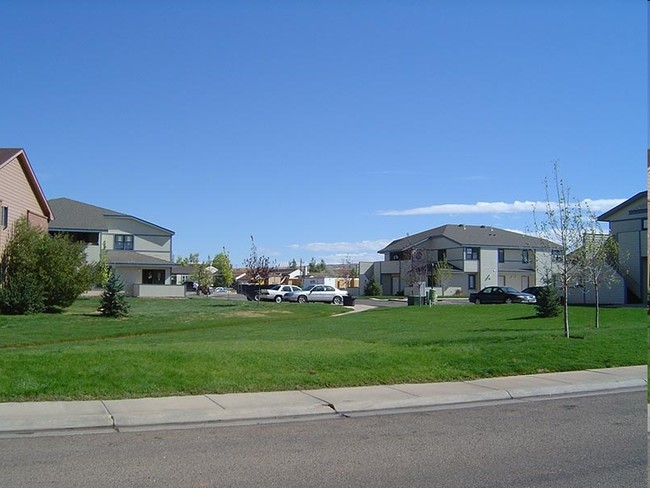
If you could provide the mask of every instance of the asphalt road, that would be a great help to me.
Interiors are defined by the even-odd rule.
[[[19,488],[47,486],[62,487],[329,487],[498,487],[573,488],[616,487],[647,487],[647,402],[644,390],[558,399],[397,414],[365,416],[318,421],[129,433],[87,434],[51,437],[0,439],[0,486]]]

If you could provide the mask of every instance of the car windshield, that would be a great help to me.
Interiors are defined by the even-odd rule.
[[[520,293],[519,291],[511,287],[504,287],[503,290],[507,293],[513,293],[515,294]]]
[[[316,285],[311,285],[307,286],[307,287],[302,290],[304,291],[309,291],[313,289]]]
[[[281,286],[282,285],[276,285],[272,287],[271,290],[280,290]]]

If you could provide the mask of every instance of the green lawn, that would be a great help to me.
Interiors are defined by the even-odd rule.
[[[607,308],[601,310],[601,329],[593,328],[593,308],[571,307],[570,316],[573,339],[563,338],[561,318],[541,319],[534,317],[534,307],[524,305],[404,307],[337,316],[345,308],[318,304],[301,305],[196,299],[174,300],[133,299],[130,317],[122,319],[106,319],[95,314],[99,299],[81,299],[62,315],[0,316],[0,402],[57,399],[105,399],[230,392],[287,390],[360,385],[447,381],[482,377],[635,365],[647,361],[647,316],[644,308]]]

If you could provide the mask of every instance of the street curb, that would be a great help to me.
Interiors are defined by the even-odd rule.
[[[549,397],[572,394],[584,394],[625,389],[647,388],[647,366],[628,367],[483,379],[455,382],[369,386],[314,390],[185,396],[118,400],[64,401],[0,403],[0,437],[11,437],[28,435],[53,435],[67,433],[132,431],[232,424],[338,418],[362,414],[432,408],[454,405],[468,405],[488,402],[519,401],[529,398]]]

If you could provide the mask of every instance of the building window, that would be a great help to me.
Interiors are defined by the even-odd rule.
[[[555,262],[559,263],[563,262],[563,255],[561,250],[557,250],[555,249],[551,251],[551,254],[553,262]]]
[[[646,230],[648,229],[648,225],[647,224],[648,220],[649,219],[645,218],[643,219],[642,220],[642,230]]]
[[[473,290],[477,289],[476,288],[476,275],[474,274],[469,274],[468,277],[468,289]]]
[[[498,249],[498,262],[500,263],[504,263],[505,261],[505,250],[503,249]]]
[[[479,258],[479,248],[470,247],[466,247],[465,250],[465,259],[468,260],[478,260]]]
[[[115,235],[114,245],[114,249],[119,250],[133,250],[134,236],[132,235]]]
[[[165,271],[157,269],[144,269],[142,272],[142,284],[155,284],[160,285],[165,284]]]
[[[2,229],[6,229],[8,226],[9,214],[9,210],[7,206],[1,206],[0,209],[0,225]]]
[[[447,254],[446,249],[441,249],[437,251],[437,259],[439,262],[448,260],[447,259]]]
[[[529,251],[527,250],[522,250],[522,263],[524,263],[525,264],[530,262],[529,255]]]

